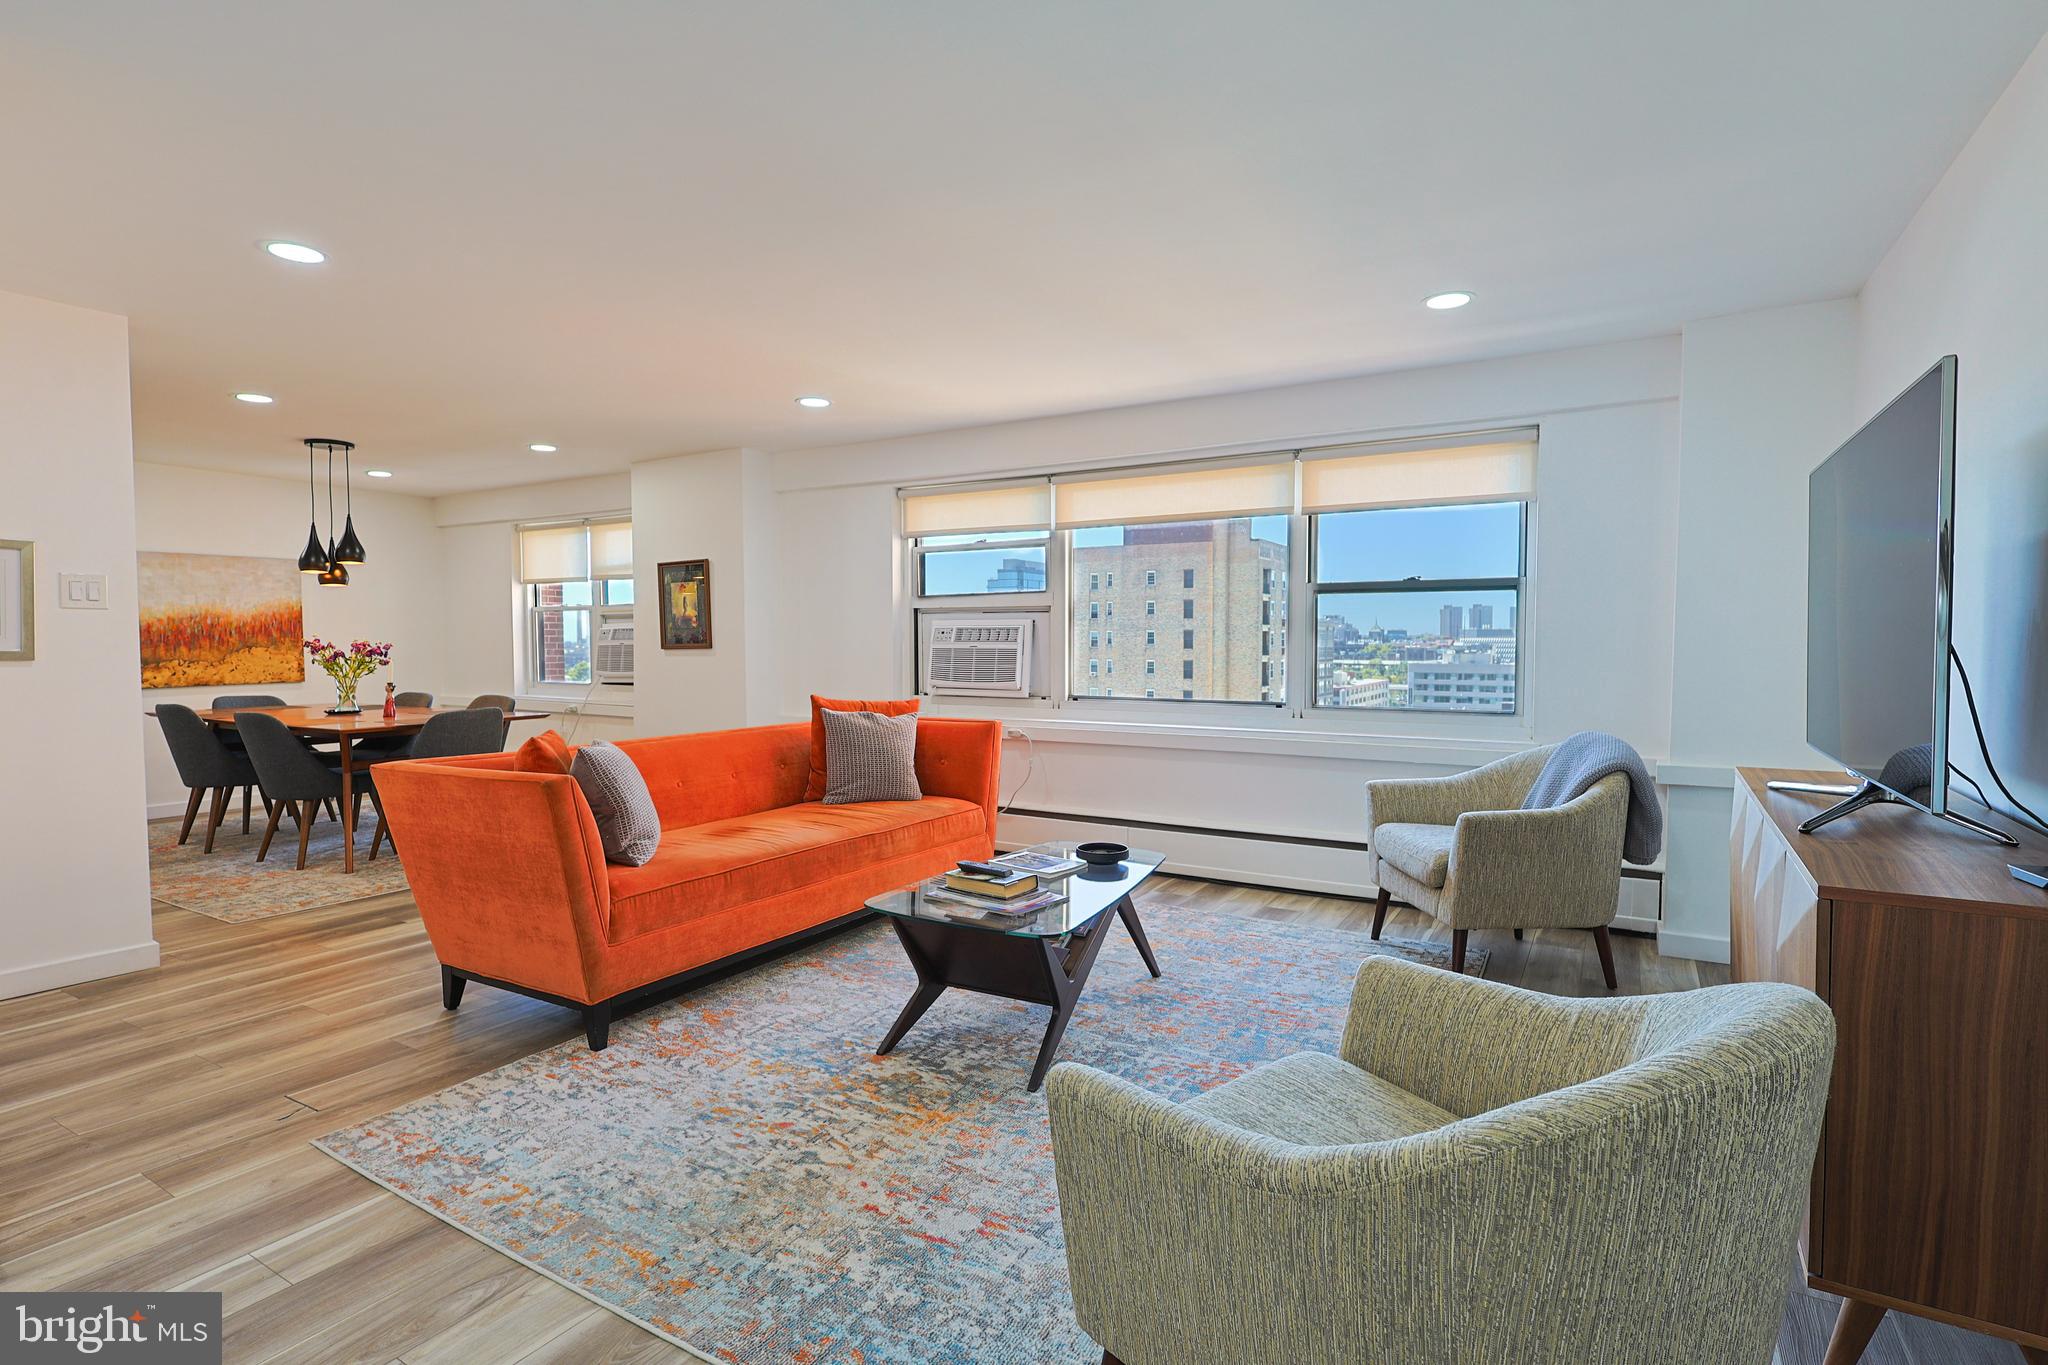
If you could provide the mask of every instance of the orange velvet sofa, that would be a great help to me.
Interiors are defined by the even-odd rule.
[[[582,1010],[591,1048],[605,1047],[611,1020],[622,1009],[867,917],[865,899],[993,851],[1000,745],[998,722],[925,717],[918,722],[915,769],[924,795],[920,801],[831,805],[804,799],[812,761],[810,727],[801,723],[620,742],[646,780],[663,827],[659,850],[644,867],[607,864],[589,806],[571,775],[518,770],[514,753],[390,763],[377,768],[378,793],[442,971],[444,1005],[456,1008],[466,981],[474,980]]]

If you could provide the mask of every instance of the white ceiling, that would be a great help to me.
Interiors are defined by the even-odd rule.
[[[1669,331],[1689,318],[1854,292],[2048,25],[2039,0],[1665,0],[1254,3],[933,0],[689,3],[70,3],[0,10],[0,287],[131,317],[139,458],[295,477],[304,434],[351,437],[397,491],[442,492],[559,477],[726,445],[800,447]],[[324,268],[292,268],[256,250],[264,238],[302,239],[332,253]],[[1462,312],[1426,312],[1421,296],[1454,287],[1478,293]],[[268,410],[231,401],[244,388],[276,395]],[[793,406],[810,391],[836,400],[821,414]]]

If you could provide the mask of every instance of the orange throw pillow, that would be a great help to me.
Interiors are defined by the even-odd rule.
[[[820,801],[826,793],[826,748],[824,727],[821,717],[822,711],[869,712],[892,716],[914,714],[919,711],[920,701],[916,698],[898,701],[871,701],[830,699],[813,694],[811,698],[810,755],[810,769],[804,800]]]
[[[517,771],[553,774],[568,774],[571,769],[571,754],[566,742],[557,731],[550,729],[522,743],[516,752],[514,766]]]

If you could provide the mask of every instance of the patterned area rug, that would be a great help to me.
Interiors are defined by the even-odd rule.
[[[241,833],[239,794],[217,834],[213,854],[203,853],[204,809],[186,845],[177,845],[179,818],[150,822],[148,836],[152,895],[160,901],[234,924],[408,890],[403,868],[386,840],[374,862],[367,858],[376,818],[366,803],[356,842],[356,872],[343,873],[341,825],[323,815],[314,823],[305,870],[296,869],[297,828],[286,816],[263,863],[255,862],[265,820],[259,803],[252,812],[251,832]]]
[[[319,1141],[315,1146],[483,1241],[710,1361],[828,1365],[1044,1365],[1100,1359],[1072,1318],[1044,1097],[1023,1090],[1047,1015],[1045,1009],[957,991],[944,995],[887,1059],[870,1052],[916,984],[892,931],[878,922],[622,1021],[602,1054],[566,1043]],[[1150,979],[1126,933],[1112,928],[1059,1054],[1127,1077],[1168,1098],[1185,1099],[1262,1062],[1305,1049],[1335,1051],[1357,966],[1366,955],[1390,952],[1444,966],[1448,954],[1419,944],[1374,943],[1363,933],[1256,921],[1154,901],[1141,908],[1165,978]]]

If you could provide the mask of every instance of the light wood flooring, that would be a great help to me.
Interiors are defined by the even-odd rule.
[[[441,1010],[435,960],[408,896],[398,895],[236,926],[163,905],[154,914],[164,964],[156,970],[0,1003],[0,1289],[216,1289],[224,1294],[228,1362],[580,1365],[689,1360],[683,1353],[388,1193],[307,1145],[309,1140],[581,1033],[569,1011],[473,985],[457,1014]],[[1533,932],[1520,944],[1504,933],[1474,936],[1491,954],[1488,977],[1558,994],[1602,994],[1589,934]],[[1160,877],[1143,899],[1190,903],[1252,917],[1368,929],[1369,904]],[[1867,1359],[1874,1365],[2018,1361],[2001,1343],[1894,1315]],[[1682,989],[1725,980],[1725,969],[1659,957],[1648,939],[1616,934],[1617,966],[1624,991]],[[1817,1296],[1795,1290],[1784,1339],[1784,1365],[1817,1363],[1832,1309]],[[1400,938],[1442,939],[1425,917],[1396,909],[1387,928]]]

